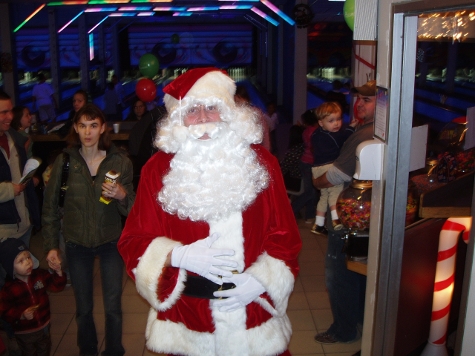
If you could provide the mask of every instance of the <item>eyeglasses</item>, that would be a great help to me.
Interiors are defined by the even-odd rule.
[[[187,110],[185,115],[190,118],[198,118],[201,112],[201,110],[204,110],[206,116],[207,115],[215,115],[219,114],[219,110],[217,106],[215,105],[203,105],[199,104],[201,105],[194,105]]]

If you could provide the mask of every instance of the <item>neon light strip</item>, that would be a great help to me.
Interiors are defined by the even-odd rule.
[[[90,5],[97,4],[112,4],[129,3],[129,0],[91,0],[87,3]]]
[[[151,3],[162,3],[171,2],[174,0],[131,0],[130,3],[142,3],[146,2]]]
[[[255,7],[252,7],[251,10],[252,11],[275,26],[278,26],[279,24],[277,21],[268,15],[262,12],[262,11]]]
[[[112,13],[108,16],[113,17],[131,17],[136,15],[136,13],[132,12],[124,12],[120,13]]]
[[[151,7],[147,6],[147,7],[134,6],[132,7],[121,7],[120,6],[119,11],[147,11],[151,10]]]
[[[292,26],[295,25],[295,21],[290,18],[283,12],[279,9],[273,4],[270,1],[266,0],[260,0],[262,4],[263,4],[266,6],[275,13]]]
[[[190,12],[176,12],[172,15],[175,16],[190,16],[193,14]]]
[[[89,35],[89,50],[90,60],[93,60],[94,58],[94,35],[95,34],[91,33]]]
[[[15,33],[16,32],[22,27],[32,18],[43,8],[44,8],[46,4],[43,4],[38,8],[28,17],[16,28],[15,28],[13,32]]]
[[[177,11],[179,12],[186,11],[186,7],[156,7],[152,10],[155,11]]]
[[[153,12],[140,12],[136,15],[142,17],[149,16],[153,16],[156,14]]]
[[[84,13],[84,10],[79,13],[71,20],[67,23],[60,29],[56,32],[59,33],[60,33],[74,21],[81,15]]]
[[[104,8],[89,8],[84,11],[89,13],[89,12],[93,13],[98,12],[110,12],[117,11],[117,7],[108,7]]]
[[[218,7],[222,10],[230,10],[239,9],[248,10],[252,8],[252,6],[250,5],[225,5]]]
[[[84,5],[88,3],[88,0],[79,0],[75,1],[61,1],[51,2],[46,5],[48,6],[54,6],[73,5]]]
[[[190,12],[197,11],[214,11],[219,10],[219,7],[217,6],[210,6],[206,7],[191,7],[186,10]]]
[[[241,1],[250,2],[257,2],[261,0],[218,0],[221,1],[230,1],[237,2]]]
[[[108,15],[105,17],[99,22],[88,31],[88,33],[90,33],[95,29],[110,16]]]

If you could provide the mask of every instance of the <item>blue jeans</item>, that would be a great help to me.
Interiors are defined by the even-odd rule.
[[[295,216],[298,217],[301,210],[305,207],[305,214],[304,219],[310,219],[315,218],[316,213],[315,204],[315,188],[313,187],[312,174],[312,165],[307,163],[300,162],[299,165],[302,176],[304,187],[303,193],[294,200],[291,205]]]
[[[103,299],[105,314],[105,350],[102,355],[124,356],[125,351],[122,344],[122,316],[121,303],[123,268],[123,261],[118,252],[116,242],[107,243],[94,248],[90,248],[66,242],[66,255],[68,260],[71,283],[73,287],[76,303],[77,343],[81,354],[90,355],[97,355],[98,341],[93,316],[93,268],[95,256],[99,256],[102,283]]]
[[[330,302],[332,312],[334,320],[327,332],[341,342],[346,342],[354,340],[357,336],[357,327],[358,323],[363,323],[364,309],[364,302],[366,283],[366,277],[355,272],[348,270],[346,266],[346,255],[343,251],[344,241],[341,233],[337,235],[334,231],[329,231],[327,253],[325,257],[325,280]]]

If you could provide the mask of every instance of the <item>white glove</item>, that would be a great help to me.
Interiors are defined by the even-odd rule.
[[[245,273],[234,274],[230,277],[222,277],[223,282],[233,283],[237,286],[235,288],[221,291],[217,291],[212,294],[216,297],[227,297],[227,299],[215,300],[214,303],[221,312],[230,312],[246,306],[266,291],[262,284],[254,278],[251,274]]]
[[[232,276],[232,272],[219,267],[225,267],[236,268],[238,264],[234,261],[228,259],[218,258],[218,256],[232,256],[236,253],[231,249],[221,249],[211,248],[211,246],[220,236],[217,232],[206,238],[184,246],[177,246],[172,250],[171,259],[171,265],[174,267],[183,268],[187,270],[198,274],[217,284],[222,285],[223,281],[219,276],[224,276],[228,277]]]

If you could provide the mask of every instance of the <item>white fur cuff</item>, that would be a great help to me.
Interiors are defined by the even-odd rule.
[[[254,264],[251,265],[245,272],[250,274],[260,282],[265,288],[267,292],[274,302],[275,311],[270,314],[281,316],[283,316],[286,312],[289,297],[293,289],[295,279],[289,267],[281,260],[271,257],[267,253],[263,253]],[[270,312],[267,307],[263,304],[268,304],[265,300],[260,298],[257,302],[263,307]]]
[[[184,282],[186,279],[186,271],[181,268],[179,272],[178,282],[170,296],[162,302],[158,300],[157,292],[158,282],[165,264],[168,254],[172,251],[175,246],[181,245],[180,243],[165,237],[156,237],[150,244],[142,256],[135,270],[136,286],[137,290],[150,304],[154,309],[163,311],[170,308],[176,301],[184,288]]]

